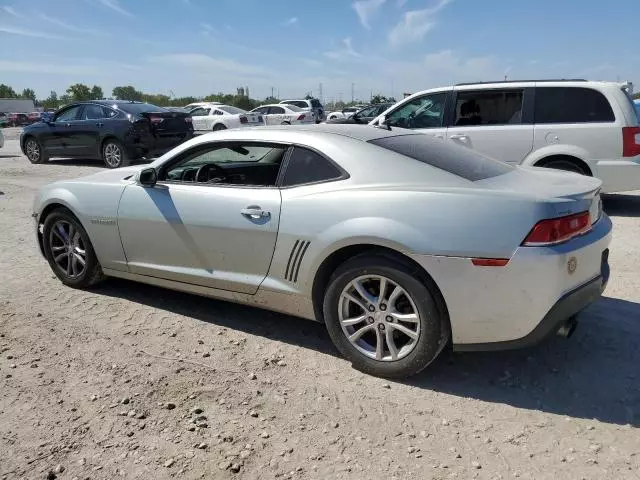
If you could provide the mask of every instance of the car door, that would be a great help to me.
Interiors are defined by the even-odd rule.
[[[428,93],[408,99],[386,115],[387,122],[389,126],[410,129],[431,135],[444,142],[447,130],[445,120],[447,106],[450,101],[451,91],[446,90]]]
[[[118,225],[130,272],[180,282],[253,295],[267,274],[277,238],[281,204],[281,194],[275,183],[287,146],[252,142],[238,143],[211,142],[192,147],[158,168],[158,183],[152,187],[137,185],[127,185],[120,202],[118,213]],[[270,174],[258,182],[253,176],[231,175],[223,181],[226,170],[244,168]]]
[[[75,151],[75,156],[94,156],[99,154],[100,150],[100,141],[105,130],[105,123],[110,115],[106,110],[111,110],[97,104],[86,104],[82,106],[78,120],[75,121],[74,126],[75,133],[73,134],[77,145]]]
[[[190,114],[192,118],[192,123],[195,130],[201,131],[208,130],[205,119],[209,115],[210,109],[202,107],[198,107],[191,111]]]
[[[73,138],[74,130],[74,123],[79,117],[82,105],[73,105],[64,109],[57,113],[52,122],[49,123],[49,128],[40,135],[40,140],[43,146],[51,156],[74,156],[74,148],[75,139]]]
[[[291,122],[291,120],[287,114],[285,108],[278,106],[269,106],[267,117],[268,125],[279,125],[286,122]]]
[[[479,89],[468,89],[468,87],[457,87],[454,98],[451,124],[447,131],[447,142],[466,147],[493,158],[511,163],[520,163],[533,149],[534,130],[532,120],[529,115],[530,101],[529,89],[521,88]]]

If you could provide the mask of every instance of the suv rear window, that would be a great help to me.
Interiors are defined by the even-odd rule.
[[[590,88],[568,87],[537,87],[535,91],[535,112],[534,121],[538,124],[615,122],[614,113],[606,97],[601,93]]]
[[[385,137],[368,141],[370,143],[406,156],[470,181],[478,181],[508,173],[514,168],[508,164],[483,156],[464,147],[453,146],[447,146],[425,134],[416,134]]]

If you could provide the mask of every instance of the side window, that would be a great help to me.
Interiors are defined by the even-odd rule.
[[[224,115],[224,113],[223,112],[219,110],[215,110],[214,114],[217,115]]]
[[[360,111],[358,114],[359,117],[372,117],[376,115],[379,109],[379,107],[375,106],[367,108],[366,108]]]
[[[318,182],[337,179],[342,176],[342,172],[327,159],[323,156],[305,148],[299,147],[295,147],[287,165],[282,184],[285,186],[292,186]]]
[[[601,93],[595,90],[587,88],[563,87],[537,87],[535,93],[535,106],[534,123],[567,123],[614,122],[615,118],[614,113],[606,97]]]
[[[87,120],[91,120],[109,118],[112,111],[99,105],[89,104],[84,106],[82,115],[82,119]]]
[[[285,112],[284,108],[280,107],[269,107],[269,114],[285,114]]]
[[[209,112],[209,109],[201,108],[196,108],[190,112],[191,117],[196,116],[207,116]]]
[[[259,107],[255,109],[254,112],[261,114],[266,115],[268,111],[268,107]]]
[[[275,186],[287,146],[253,143],[241,144],[243,143],[223,144],[217,143],[197,146],[181,154],[177,160],[167,167],[162,169],[159,175],[160,180],[205,184],[247,186]]]
[[[390,125],[402,128],[416,129],[421,128],[437,128],[443,126],[443,122],[445,109],[445,105],[449,92],[440,92],[419,97],[403,105],[399,108],[391,113],[387,118]]]
[[[81,106],[77,105],[69,108],[63,111],[56,117],[55,121],[72,121],[77,119]]]
[[[524,90],[520,89],[504,90],[462,91],[458,92],[456,102],[455,118],[452,126],[506,125],[522,123],[522,109],[524,94]]]

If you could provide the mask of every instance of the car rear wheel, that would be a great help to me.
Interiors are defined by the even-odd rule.
[[[402,261],[380,255],[364,255],[345,262],[332,275],[324,298],[323,309],[326,324],[330,335],[338,350],[359,370],[373,375],[390,378],[406,378],[423,370],[435,359],[446,343],[441,317],[430,289],[415,276],[415,272]]]
[[[213,131],[218,131],[227,129],[227,127],[225,125],[221,124],[217,124],[213,126]]]
[[[283,121],[282,123],[281,121],[281,125],[291,125],[291,123],[287,121]]]
[[[588,172],[585,172],[579,165],[572,161],[568,160],[559,159],[557,160],[552,160],[540,166],[546,168],[555,169],[559,170],[572,172],[577,173],[584,175],[588,175]]]
[[[28,137],[25,143],[25,152],[28,159],[32,164],[36,164],[45,163],[48,161],[48,156],[38,141],[33,137]]]
[[[99,282],[103,277],[102,271],[87,233],[77,219],[67,209],[59,209],[54,211],[45,218],[43,229],[43,249],[51,268],[57,277],[66,285],[76,288],[87,288]]]
[[[107,167],[112,169],[127,166],[130,164],[130,160],[122,145],[117,140],[109,139],[104,142],[102,149],[102,157],[104,162]]]

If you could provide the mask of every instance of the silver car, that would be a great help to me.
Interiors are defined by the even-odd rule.
[[[60,280],[71,287],[88,288],[105,277],[118,277],[224,300],[242,303],[324,322],[336,347],[360,370],[384,377],[405,377],[423,370],[448,344],[457,350],[504,349],[531,345],[556,332],[572,333],[576,314],[599,297],[609,279],[608,252],[612,226],[608,217],[602,213],[598,179],[548,169],[515,167],[479,155],[463,147],[446,146],[431,137],[406,130],[342,125],[314,125],[237,129],[208,133],[178,146],[148,166],[129,167],[45,186],[36,198],[33,212],[39,247]]]

